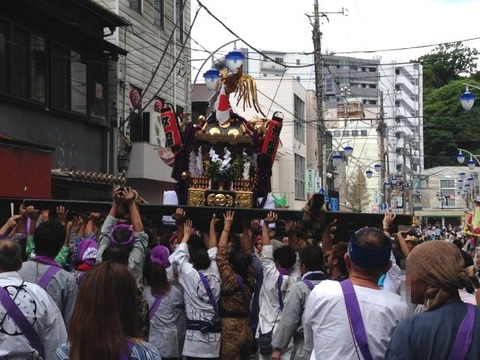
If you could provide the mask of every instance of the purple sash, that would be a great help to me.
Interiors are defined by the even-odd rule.
[[[206,290],[210,302],[214,309],[215,315],[215,317],[219,317],[219,312],[218,305],[215,299],[212,291],[207,279],[206,278],[203,273],[199,272],[198,273],[203,284]]]
[[[127,356],[126,354],[122,352],[121,357],[120,355],[120,360],[126,360],[130,359],[130,356],[133,350],[133,348],[135,344],[133,340],[129,339],[127,342],[128,348],[128,352]]]
[[[282,273],[279,273],[279,276],[277,281],[278,293],[278,298],[281,312],[282,310],[283,312],[284,305],[283,301],[281,288],[283,281],[283,277]]]
[[[40,338],[38,334],[35,330],[33,326],[28,320],[22,312],[6,290],[2,287],[0,287],[0,302],[2,303],[10,317],[11,317],[30,343],[32,347],[36,349],[36,350],[43,359],[44,357],[44,348]]]
[[[461,323],[453,346],[450,354],[449,359],[454,360],[461,360],[465,359],[472,342],[475,314],[474,305],[470,304],[465,304],[467,307],[467,311]]]
[[[155,314],[163,298],[163,295],[157,295],[159,296],[155,296],[155,299],[153,304],[149,311],[149,320],[151,320]]]
[[[353,332],[355,340],[359,347],[364,359],[367,360],[371,360],[373,359],[369,349],[367,336],[363,321],[361,312],[355,292],[351,280],[348,279],[341,282],[340,283],[344,295],[347,312],[349,319]]]
[[[305,283],[310,290],[311,291],[313,290],[314,286],[314,285],[311,281],[307,279],[306,279],[301,280]]]
[[[45,289],[48,284],[54,276],[55,274],[61,270],[61,268],[56,266],[50,266],[45,272],[38,282],[37,285],[44,289]]]
[[[39,286],[44,289],[45,289],[48,284],[57,272],[58,272],[62,269],[61,267],[55,260],[45,256],[36,256],[32,258],[32,260],[46,265],[50,265],[40,279],[37,284]]]

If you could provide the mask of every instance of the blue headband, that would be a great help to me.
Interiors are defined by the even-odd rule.
[[[391,246],[384,248],[379,248],[365,247],[360,245],[356,243],[357,233],[351,237],[348,247],[348,252],[351,259],[354,264],[365,269],[378,269],[383,267],[388,264],[390,258],[391,250]]]

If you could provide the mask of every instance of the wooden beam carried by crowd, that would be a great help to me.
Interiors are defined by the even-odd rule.
[[[242,220],[247,219],[264,219],[269,211],[276,211],[280,220],[289,220],[300,221],[302,217],[302,211],[278,208],[274,209],[244,208],[215,207],[203,206],[186,206],[180,206],[186,211],[186,216],[194,221],[194,225],[198,228],[207,228],[213,213],[222,218],[223,213],[228,210],[235,210],[235,217],[237,225],[240,225]],[[350,234],[359,229],[366,226],[373,227],[382,227],[383,214],[379,213],[324,212],[325,223],[329,223],[337,218],[337,226],[336,239],[340,238],[348,240]],[[96,211],[107,212],[111,209],[111,202],[99,202],[68,200],[25,199],[22,201],[26,205],[32,205],[37,209],[44,209],[53,210],[60,205],[65,206],[69,211],[86,212]],[[139,207],[142,215],[150,221],[154,223],[161,223],[163,216],[172,215],[179,206],[175,205],[149,205],[140,204]],[[397,214],[395,218],[391,231],[396,232],[399,226],[406,227],[412,225],[412,216],[405,214]],[[10,208],[11,199],[0,199],[0,205],[3,210]]]

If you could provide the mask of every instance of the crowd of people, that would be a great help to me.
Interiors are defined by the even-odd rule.
[[[112,207],[106,216],[94,210],[87,214],[73,214],[62,206],[50,211],[21,206],[18,214],[12,215],[0,229],[0,359],[55,359],[60,360],[115,359],[299,359],[480,359],[480,343],[473,340],[480,335],[480,310],[477,306],[476,289],[480,287],[474,262],[467,245],[459,239],[439,240],[421,239],[415,227],[392,234],[395,213],[387,212],[378,227],[362,227],[348,239],[335,239],[337,220],[324,224],[321,240],[307,239],[295,221],[280,221],[275,211],[268,212],[264,219],[241,219],[242,229],[236,232],[234,211],[212,212],[208,231],[198,231],[200,227],[181,206],[174,211],[174,227],[163,226],[161,232],[148,229],[136,203],[137,192],[130,188],[119,188],[114,191]]]

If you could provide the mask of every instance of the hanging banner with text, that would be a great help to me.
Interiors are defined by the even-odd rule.
[[[306,169],[305,177],[306,191],[307,194],[312,193],[312,194],[315,193],[316,184],[315,177],[315,169]]]

